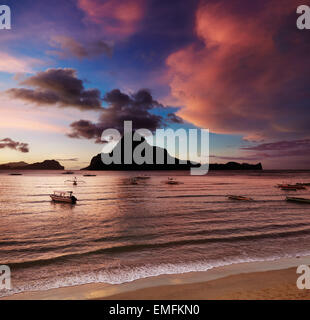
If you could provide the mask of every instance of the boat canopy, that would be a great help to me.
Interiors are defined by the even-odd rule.
[[[54,191],[54,195],[60,196],[64,197],[67,196],[71,197],[73,193],[73,191]]]

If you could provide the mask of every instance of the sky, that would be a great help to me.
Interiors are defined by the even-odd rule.
[[[201,128],[210,130],[210,163],[224,163],[230,161],[254,163],[262,162],[265,169],[309,169],[310,142],[309,81],[310,30],[300,30],[296,28],[297,7],[305,2],[296,0],[228,0],[56,0],[52,1],[34,0],[13,1],[5,0],[0,3],[10,6],[12,15],[12,30],[0,30],[0,163],[17,161],[36,162],[54,158],[70,170],[87,166],[91,158],[102,151],[100,136],[105,128],[120,128],[124,120],[132,120],[135,128],[146,128],[153,132],[159,128],[186,129]]]

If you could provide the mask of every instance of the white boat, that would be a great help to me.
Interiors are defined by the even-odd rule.
[[[72,191],[54,191],[54,194],[51,194],[50,196],[52,200],[52,201],[57,202],[63,202],[68,203],[75,204],[77,200],[78,199],[74,196]]]

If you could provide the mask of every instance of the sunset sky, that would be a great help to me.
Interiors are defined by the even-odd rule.
[[[0,134],[0,163],[15,161],[37,162],[47,159],[56,159],[67,168],[75,169],[87,166],[92,156],[101,152],[102,145],[97,143],[103,129],[113,127],[118,128],[123,120],[133,120],[134,126],[153,130],[164,127],[179,128],[205,128],[210,130],[210,162],[224,162],[233,161],[254,163],[262,162],[265,169],[284,169],[288,168],[309,169],[310,143],[309,81],[310,51],[310,30],[298,30],[296,26],[296,8],[308,1],[286,0],[224,0],[56,0],[52,1],[34,0],[12,1],[6,0],[0,3],[10,5],[12,13],[12,30],[0,30],[0,107],[1,111]]]

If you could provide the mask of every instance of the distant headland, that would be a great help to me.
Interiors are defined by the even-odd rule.
[[[60,165],[59,161],[53,160],[44,160],[46,161],[29,164],[25,162],[13,162],[0,165],[0,170],[64,170],[64,167]]]

